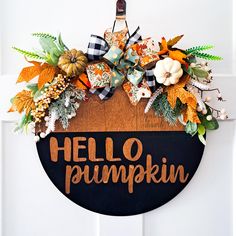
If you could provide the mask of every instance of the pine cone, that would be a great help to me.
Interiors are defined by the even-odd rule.
[[[74,49],[67,51],[59,58],[58,67],[64,71],[67,75],[67,76],[71,77],[78,76],[84,72],[88,62],[87,58],[82,51]]]

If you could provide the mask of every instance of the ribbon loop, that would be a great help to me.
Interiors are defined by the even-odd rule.
[[[107,42],[102,37],[95,35],[91,35],[87,51],[87,56],[89,61],[100,60],[106,53],[109,49],[109,46]]]
[[[123,51],[119,48],[115,46],[112,46],[109,50],[103,57],[104,58],[110,63],[115,66],[118,66],[120,60],[123,56],[124,55]]]
[[[134,85],[138,85],[142,80],[143,76],[145,72],[141,67],[136,67],[134,68],[130,68],[128,71],[127,75],[127,79]]]
[[[95,71],[88,71],[92,86],[95,90],[91,90],[91,92],[98,94],[101,99],[107,99],[113,94],[116,87],[121,86],[126,78],[129,80],[131,91],[136,90],[135,94],[139,97],[146,97],[142,94],[147,94],[148,97],[151,92],[149,88],[145,88],[149,85],[152,90],[156,87],[155,78],[151,70],[146,70],[149,64],[159,59],[155,52],[155,47],[152,40],[150,38],[143,40],[138,32],[140,28],[138,27],[134,33],[128,38],[125,45],[125,37],[127,32],[125,30],[113,33],[107,30],[105,34],[105,39],[95,35],[91,35],[88,51],[88,60],[98,60],[105,59],[106,62],[95,63],[98,64],[106,64],[106,66],[110,68],[109,77],[109,85],[103,75],[106,75],[107,71],[100,71],[101,66]],[[143,83],[143,77],[146,76],[147,82]],[[94,69],[100,65],[93,65]],[[138,93],[139,89],[142,96]],[[99,83],[95,82],[99,79]],[[142,86],[140,87],[141,82]]]
[[[111,86],[112,86],[116,87],[121,85],[124,80],[125,76],[132,84],[136,85],[140,83],[145,72],[142,68],[138,66],[139,62],[139,57],[137,53],[137,52],[130,48],[124,53],[123,52],[120,48],[113,46],[112,46],[108,52],[104,55],[104,57],[109,63],[113,65],[113,70],[112,81]]]
[[[112,75],[111,82],[110,86],[115,88],[121,86],[123,83],[125,79],[125,75],[115,67],[112,70]]]
[[[137,66],[139,62],[140,57],[139,56],[136,51],[130,48],[125,52],[124,58],[125,60],[130,62],[134,65],[132,66]]]

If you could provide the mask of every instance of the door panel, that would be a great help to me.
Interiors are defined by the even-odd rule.
[[[231,121],[229,122],[221,122],[219,130],[212,133],[208,132],[207,137],[207,145],[204,152],[203,158],[198,170],[193,178],[186,188],[173,200],[168,204],[154,211],[144,215],[144,235],[153,236],[157,235],[162,236],[166,236],[179,235],[184,236],[215,235],[220,236],[227,235],[232,236],[232,210],[233,194],[232,190],[233,182],[233,161],[231,157],[232,155],[232,147],[234,144],[234,134],[235,122]],[[191,158],[191,153],[188,157]]]

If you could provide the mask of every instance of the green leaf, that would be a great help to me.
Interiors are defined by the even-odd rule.
[[[56,44],[54,42],[51,38],[40,38],[40,39],[39,41],[42,48],[45,52],[50,53],[50,50],[53,48],[57,48]]]
[[[38,87],[37,83],[33,83],[35,84],[30,84],[26,85],[26,88],[32,91],[33,95],[38,91]]]
[[[185,66],[183,68],[186,73],[188,73],[191,77],[195,74],[194,73],[191,67],[189,66],[187,70]]]
[[[203,145],[206,145],[206,141],[203,135],[198,134],[198,137],[200,141],[201,141]]]
[[[44,60],[44,58],[40,56],[36,53],[20,49],[21,48],[13,47],[13,49],[25,56],[25,57],[34,59],[43,60]]]
[[[45,60],[48,64],[56,66],[52,60],[51,57],[50,53],[46,53],[45,58]]]
[[[192,54],[190,53],[202,51],[209,50],[215,47],[212,45],[204,45],[202,46],[198,46],[190,48],[186,50],[187,54]]]
[[[50,57],[54,65],[57,65],[58,63],[59,58],[61,55],[61,54],[58,50],[57,48],[52,48],[50,51]]]
[[[58,63],[59,58],[62,54],[63,52],[59,50],[55,42],[50,38],[40,38],[40,43],[43,49],[46,53],[46,59],[45,59],[47,63],[51,64],[56,66]]]
[[[198,113],[198,115],[202,125],[206,128],[204,129],[211,130],[215,130],[219,128],[219,124],[216,118],[213,117],[212,120],[209,121],[205,118],[209,115],[213,115],[212,114],[211,110],[207,104],[205,104],[207,109],[207,114],[205,115],[201,114],[203,113]]]
[[[219,60],[222,60],[223,58],[219,56],[211,55],[211,54],[196,52],[191,53],[197,57],[207,60],[217,60],[215,61]]]
[[[195,123],[191,123],[193,122],[188,121],[185,127],[185,132],[191,135],[192,136],[194,136],[198,131],[198,125]]]
[[[206,129],[211,130],[215,130],[219,128],[219,124],[217,120],[213,117],[211,121],[207,121],[207,119],[205,123],[204,121],[204,125]]]
[[[206,141],[204,137],[204,136],[206,132],[206,130],[203,124],[198,124],[198,130],[197,128],[198,133],[198,137],[201,142],[205,145],[206,145]]]
[[[204,135],[206,131],[205,127],[201,124],[198,124],[198,129],[197,130],[199,135]]]
[[[57,42],[62,52],[64,52],[65,48],[67,50],[70,50],[68,48],[64,43],[62,39],[61,34],[59,34],[57,40]]]
[[[204,70],[197,67],[193,67],[191,68],[193,73],[193,74],[197,76],[198,77],[203,78],[207,78],[209,74],[208,72]]]
[[[23,131],[25,127],[26,129],[28,125],[28,124],[32,122],[33,118],[31,114],[27,114],[29,115],[24,114],[21,119],[21,120],[14,130],[15,132],[20,130]]]

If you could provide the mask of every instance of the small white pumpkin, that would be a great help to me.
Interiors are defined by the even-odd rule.
[[[172,58],[166,58],[163,60],[159,60],[156,64],[156,66],[154,70],[154,74],[158,83],[167,86],[178,83],[183,74],[183,69],[181,68],[181,64],[179,61],[171,59]]]

